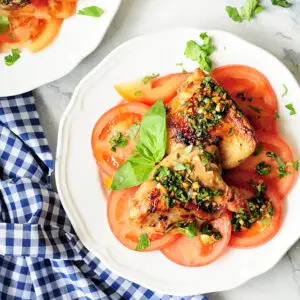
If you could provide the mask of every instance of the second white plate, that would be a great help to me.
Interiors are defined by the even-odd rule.
[[[299,216],[300,206],[299,196],[300,186],[298,181],[286,199],[284,219],[280,231],[269,243],[253,249],[241,250],[229,249],[224,256],[208,266],[195,268],[188,268],[177,265],[166,259],[160,252],[148,253],[138,253],[127,249],[116,240],[109,227],[106,216],[106,202],[99,183],[97,168],[93,158],[90,139],[94,124],[105,111],[119,103],[120,98],[113,88],[114,83],[137,79],[152,73],[166,74],[181,71],[175,64],[182,61],[185,68],[191,71],[197,68],[196,64],[185,59],[184,52],[186,42],[191,39],[199,40],[199,34],[205,30],[184,28],[136,38],[122,45],[108,55],[78,86],[60,124],[58,143],[56,173],[58,190],[63,204],[78,235],[86,247],[96,255],[115,273],[151,289],[165,294],[188,295],[231,289],[272,268],[299,237],[300,220]],[[217,49],[212,58],[216,66],[231,64],[243,64],[251,66],[263,72],[270,81],[278,97],[280,117],[279,127],[282,135],[293,147],[295,154],[299,158],[299,143],[297,139],[300,120],[298,115],[290,116],[285,111],[284,105],[292,101],[296,110],[300,112],[300,92],[297,82],[285,66],[269,53],[229,33],[221,31],[209,30],[208,34],[213,37],[213,42]],[[285,98],[281,99],[282,82],[288,86],[289,92]]]

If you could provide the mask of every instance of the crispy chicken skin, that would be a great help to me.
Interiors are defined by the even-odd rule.
[[[220,150],[222,168],[227,169],[236,167],[254,152],[256,145],[255,132],[249,122],[239,110],[235,103],[230,97],[227,92],[216,84],[211,77],[207,76],[198,68],[188,79],[179,90],[178,94],[167,106],[168,115],[167,119],[168,125],[168,143],[167,152],[170,153],[174,150],[182,148],[189,144],[199,145],[204,141],[209,141],[218,145]]]
[[[30,0],[0,0],[0,9],[11,10],[20,8],[30,3]]]
[[[218,151],[216,146],[207,146],[204,151],[194,146],[190,153],[186,153],[187,148],[175,150],[161,161],[152,172],[148,180],[141,185],[136,194],[134,199],[130,200],[130,217],[132,221],[140,226],[148,232],[165,234],[175,228],[179,221],[188,224],[194,221],[209,220],[216,218],[226,209],[227,203],[232,197],[231,188],[226,185],[221,176],[221,170],[218,160]],[[177,190],[183,189],[185,192],[182,197],[178,191],[174,193],[174,185]],[[176,187],[176,182],[171,179],[179,176]],[[187,169],[181,170],[185,165]],[[206,194],[213,193],[210,197]]]

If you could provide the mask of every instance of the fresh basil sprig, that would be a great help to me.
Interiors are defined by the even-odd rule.
[[[144,116],[140,125],[140,133],[136,147],[133,154],[124,162],[120,166],[114,175],[111,187],[112,190],[119,190],[131,187],[136,186],[142,183],[148,178],[150,173],[158,162],[161,161],[165,154],[166,150],[167,131],[166,126],[166,111],[163,102],[160,100],[154,104]]]

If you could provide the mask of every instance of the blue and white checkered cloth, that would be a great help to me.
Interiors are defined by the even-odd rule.
[[[75,233],[70,222],[65,213],[56,192],[51,188],[50,177],[53,170],[53,161],[49,147],[40,124],[33,98],[31,92],[17,97],[0,98],[0,224],[0,299],[148,299],[179,299],[179,297],[160,295],[115,275],[107,269],[105,265],[89,252],[81,243]],[[202,296],[185,297],[184,299],[205,300]]]

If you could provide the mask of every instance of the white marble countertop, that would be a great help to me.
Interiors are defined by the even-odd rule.
[[[155,32],[181,26],[192,26],[204,29],[222,29],[233,33],[271,52],[286,64],[300,83],[300,0],[291,0],[294,4],[293,8],[286,9],[271,6],[271,0],[260,1],[266,10],[250,22],[236,23],[229,19],[225,11],[225,4],[234,5],[240,7],[244,1],[240,0],[227,1],[223,0],[124,0],[101,45],[74,70],[68,75],[61,79],[40,88],[35,91],[36,100],[42,123],[54,154],[56,149],[56,143],[59,121],[71,97],[73,90],[81,79],[92,69],[112,50],[120,44],[129,39],[143,34]],[[207,295],[209,300],[278,300],[284,299],[293,300],[300,299],[300,240],[275,267],[266,273],[250,281],[238,288],[224,292],[215,293]]]

